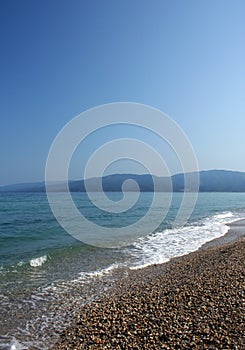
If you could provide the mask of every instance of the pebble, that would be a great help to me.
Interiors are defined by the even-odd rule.
[[[118,282],[116,287],[110,290],[100,299],[81,307],[76,319],[70,327],[61,333],[58,341],[52,348],[53,350],[84,349],[132,349],[136,350],[185,349],[203,349],[216,350],[245,349],[245,270],[244,266],[245,256],[245,238],[239,241],[199,251],[173,260],[166,264],[153,266],[130,272],[128,277],[122,279]]]

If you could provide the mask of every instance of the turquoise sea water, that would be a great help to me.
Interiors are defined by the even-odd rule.
[[[175,256],[179,256],[198,249],[204,243],[224,234],[228,228],[225,224],[235,220],[244,218],[245,202],[245,195],[241,193],[200,193],[192,215],[186,225],[176,228],[171,228],[182,199],[182,193],[174,193],[170,209],[160,226],[152,232],[134,235],[126,238],[123,246],[119,245],[115,248],[100,248],[87,245],[75,239],[61,228],[52,214],[45,193],[1,193],[0,198],[0,321],[1,325],[0,348],[7,349],[44,349],[54,342],[58,331],[72,320],[80,304],[98,296],[111,286],[118,277],[127,274],[128,269],[134,269],[152,264],[164,262]],[[107,213],[98,209],[91,204],[85,193],[74,193],[73,198],[77,206],[88,220],[105,227],[124,227],[135,222],[146,214],[152,199],[152,193],[141,193],[139,200],[131,209],[122,214]],[[116,203],[121,197],[121,193],[110,193],[108,197]],[[151,219],[160,215],[162,208],[156,208]],[[99,203],[102,199],[100,193],[95,194]],[[85,231],[85,237],[90,233]]]

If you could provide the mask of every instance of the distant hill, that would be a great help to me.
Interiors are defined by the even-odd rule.
[[[41,192],[45,191],[45,182],[43,181],[44,182],[28,183],[20,183],[11,185],[3,186],[0,187],[0,192],[39,192],[37,191]]]
[[[173,192],[182,192],[184,189],[184,173],[174,175],[170,178],[166,177],[162,177],[152,176],[148,174],[141,175],[131,174],[117,174],[105,176],[102,179],[103,190],[106,192],[120,192],[123,184],[125,191],[137,191],[139,187],[141,192],[153,192],[155,183],[155,191],[159,191],[168,192],[172,190],[171,186],[173,186]],[[199,192],[245,192],[245,172],[241,172],[221,170],[210,170],[199,172],[200,181]],[[38,183],[28,183],[5,186],[0,187],[0,192],[45,192],[45,182],[40,182]],[[85,192],[85,182],[83,179],[78,181],[69,181],[69,187],[71,192]],[[90,190],[96,192],[100,191],[100,178],[91,178],[85,181]],[[64,183],[60,182],[55,184],[49,184],[49,190],[56,192],[60,192],[65,191]],[[186,191],[193,191],[192,181],[191,180],[195,173],[189,173],[185,175],[189,178],[190,187]]]

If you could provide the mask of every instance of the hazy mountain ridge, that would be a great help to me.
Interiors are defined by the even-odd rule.
[[[118,192],[122,191],[122,186],[124,191],[138,191],[138,189],[143,192],[152,192],[155,184],[155,191],[170,192],[168,191],[181,192],[184,190],[184,173],[174,175],[171,177],[160,177],[153,175],[145,174],[141,175],[133,174],[115,174],[102,177],[102,184],[104,192]],[[199,190],[201,192],[245,192],[245,172],[221,170],[208,170],[199,172],[200,179]],[[27,183],[4,186],[0,187],[0,192],[45,192],[45,182],[40,182],[38,183]],[[102,187],[100,186],[101,178],[91,178],[86,180],[86,185],[89,191],[100,192]],[[86,190],[84,180],[73,181],[69,180],[69,187],[71,192],[85,192]],[[60,192],[65,191],[65,187],[64,183],[60,182],[56,184],[50,184],[49,189],[55,192]],[[195,189],[194,183],[192,181],[192,177],[194,178],[195,173],[187,173],[186,175],[189,179],[190,186],[185,190],[192,191]]]

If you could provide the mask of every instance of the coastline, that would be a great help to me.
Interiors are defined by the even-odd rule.
[[[229,229],[226,234],[220,237],[207,242],[198,249],[200,250],[206,249],[208,248],[217,246],[233,242],[238,241],[244,237],[245,235],[245,219],[241,220],[239,220],[229,223],[225,224],[229,227]]]
[[[198,251],[173,259],[167,263],[149,266],[138,270],[129,271],[128,276],[122,279],[100,299],[81,307],[73,324],[62,332],[57,342],[51,349],[176,349],[243,349],[245,328],[244,289],[245,273],[244,269],[245,251],[245,220],[240,220],[227,225],[231,228],[224,236],[207,243],[201,247]]]

